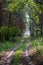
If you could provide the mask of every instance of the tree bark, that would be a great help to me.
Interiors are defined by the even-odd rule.
[[[42,30],[43,26],[43,14],[42,12],[39,16],[39,18],[41,29],[41,37],[43,34],[43,28]]]
[[[2,3],[0,3],[0,29],[2,25],[2,18],[3,14],[1,13],[3,12]],[[2,40],[2,37],[0,32],[0,40]]]
[[[0,2],[0,26],[1,28],[2,20],[2,12],[3,8],[2,10],[2,4]]]

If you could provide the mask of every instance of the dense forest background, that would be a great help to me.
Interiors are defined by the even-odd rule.
[[[5,0],[7,1],[3,0],[0,0],[0,40],[13,40],[15,36],[21,36],[23,32],[23,31],[25,28],[25,12],[28,12],[29,16],[30,20],[29,18],[30,22],[30,32],[32,36],[43,36],[43,0],[37,0],[39,1],[35,0],[21,0],[23,1],[19,0],[20,1],[16,0]]]
[[[0,0],[0,65],[10,65],[8,64],[12,65],[10,64],[15,65],[43,65],[43,0]]]

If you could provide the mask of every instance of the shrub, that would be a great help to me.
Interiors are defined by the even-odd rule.
[[[6,26],[2,26],[0,29],[0,32],[1,38],[3,41],[6,40],[11,40],[15,37],[19,36],[21,33],[21,29],[18,27],[14,26],[10,27]]]
[[[0,34],[3,41],[4,41],[7,36],[8,31],[6,30],[8,30],[8,26],[2,26],[0,29]]]
[[[12,38],[13,38],[20,35],[21,33],[21,29],[18,27],[9,27],[9,37]]]

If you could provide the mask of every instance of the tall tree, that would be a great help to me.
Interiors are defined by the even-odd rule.
[[[3,0],[0,0],[0,25],[1,27],[2,19],[2,15],[3,7],[2,9]]]
[[[0,29],[1,27],[2,21],[2,17],[3,7],[2,9],[3,0],[0,0]],[[1,33],[0,35],[0,41],[1,39]]]

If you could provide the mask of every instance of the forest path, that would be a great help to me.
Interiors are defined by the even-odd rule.
[[[4,53],[4,55],[0,60],[0,65],[4,65],[2,64],[7,65],[10,65],[12,61],[15,54],[15,53],[19,47],[23,45],[24,40],[25,39],[21,40],[20,44],[15,47],[14,47],[9,51]],[[29,51],[30,45],[30,41],[29,40],[27,40],[26,39],[27,43],[26,47],[22,50],[27,53],[28,49]],[[4,63],[2,63],[2,62],[3,62]]]
[[[34,50],[31,50],[30,46],[31,40],[29,38],[27,41],[27,44],[25,48],[22,52],[21,64],[22,65],[35,65],[35,62],[34,64],[31,58],[33,51]]]
[[[25,51],[23,52],[29,51],[30,47],[30,39],[26,40],[27,42],[27,44],[23,51]]]
[[[10,51],[12,51],[16,52],[17,49],[23,44],[24,40],[21,40],[21,41],[17,46],[12,48]]]
[[[12,48],[11,51],[17,52],[16,51],[21,45],[22,47],[22,45],[25,40],[24,39],[20,41],[22,42],[18,43],[20,44],[18,45],[17,46]],[[26,46],[23,50],[24,52],[29,50],[30,48],[30,39],[27,39],[26,42],[27,42]]]
[[[21,41],[17,46],[12,48],[11,50],[4,52],[2,57],[0,59],[0,65],[10,65],[12,61],[16,51],[19,47],[23,44],[24,40],[21,40]]]

